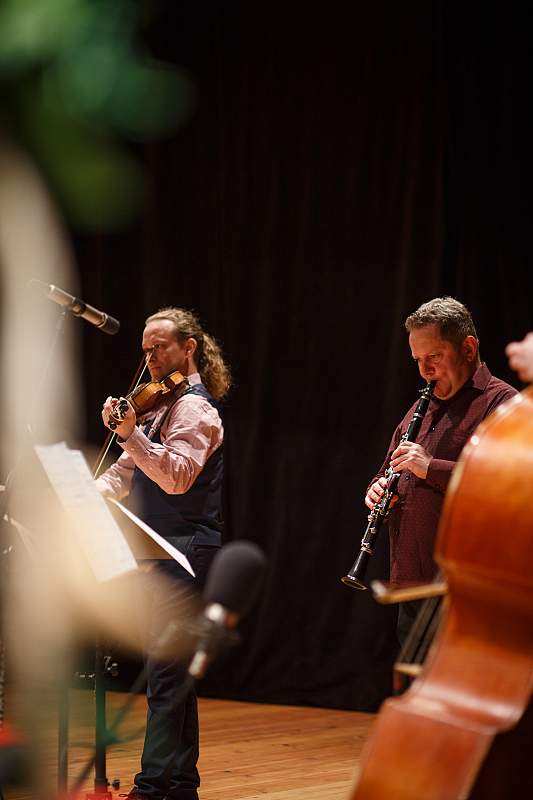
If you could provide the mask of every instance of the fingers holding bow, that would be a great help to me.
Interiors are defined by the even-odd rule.
[[[422,446],[414,442],[406,441],[400,444],[394,451],[391,458],[390,464],[394,472],[410,471],[418,477],[424,479],[427,477],[428,470],[432,457]]]

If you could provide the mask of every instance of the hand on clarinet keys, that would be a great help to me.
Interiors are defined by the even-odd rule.
[[[372,510],[375,504],[379,502],[382,496],[387,485],[387,481],[384,477],[380,477],[378,480],[371,485],[365,498],[365,504],[368,508]]]
[[[408,470],[421,479],[426,479],[428,470],[432,457],[422,446],[414,442],[406,441],[398,446],[393,453],[391,459],[390,464],[394,472],[399,473]]]

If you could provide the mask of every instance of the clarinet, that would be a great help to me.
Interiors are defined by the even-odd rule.
[[[387,482],[382,498],[374,507],[370,514],[368,524],[361,542],[360,551],[355,562],[349,572],[341,578],[342,582],[351,588],[363,590],[367,588],[363,581],[370,556],[373,555],[375,544],[383,523],[390,509],[401,473],[395,473],[390,465],[384,475]],[[422,421],[427,411],[436,381],[430,381],[420,392],[420,397],[411,420],[406,431],[401,438],[400,444],[406,441],[415,441],[420,431]]]

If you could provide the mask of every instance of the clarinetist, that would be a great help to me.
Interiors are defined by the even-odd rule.
[[[480,361],[478,337],[471,314],[463,304],[448,296],[426,302],[405,320],[412,356],[424,381],[436,381],[431,400],[416,442],[399,443],[412,417],[416,402],[409,410],[394,432],[384,463],[369,485],[365,499],[366,506],[370,509],[379,501],[386,483],[383,477],[389,465],[400,474],[397,490],[398,499],[388,517],[391,560],[391,581],[398,584],[430,582],[435,575],[437,567],[433,559],[434,543],[444,496],[451,473],[463,447],[477,426],[500,404],[517,393],[509,384],[492,376],[487,366]],[[418,603],[405,603],[400,606],[398,625],[398,639],[403,643],[418,609]]]

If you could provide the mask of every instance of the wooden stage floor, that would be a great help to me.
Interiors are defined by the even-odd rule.
[[[346,800],[357,767],[362,747],[367,737],[374,715],[357,712],[204,699],[200,699],[201,739],[201,800],[305,800]],[[138,765],[143,738],[139,735],[135,740],[114,745],[108,752],[108,779],[120,778],[121,786],[112,796],[128,792]],[[92,693],[73,690],[71,694],[71,739],[73,743],[90,742],[93,736],[94,714]],[[145,712],[145,698],[139,695],[122,731],[125,736],[143,726]],[[55,772],[56,738],[52,724],[47,736],[46,756],[48,777],[52,780]],[[87,750],[71,747],[69,762],[71,783],[87,756]],[[126,699],[124,694],[109,693],[108,698],[108,724],[113,719],[114,710]],[[5,800],[29,800],[32,796],[29,790],[5,790]],[[91,779],[79,797],[94,787]]]

